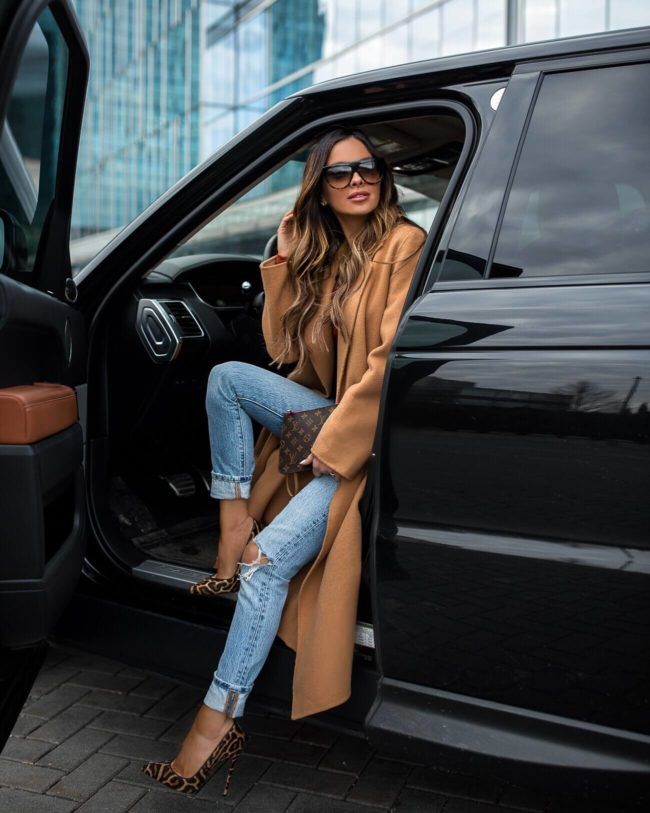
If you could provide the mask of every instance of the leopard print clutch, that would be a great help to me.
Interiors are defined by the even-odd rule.
[[[301,466],[299,462],[307,457],[323,425],[337,405],[330,406],[300,411],[289,411],[284,414],[281,431],[279,454],[279,469],[282,474],[291,474],[306,471],[309,467]]]

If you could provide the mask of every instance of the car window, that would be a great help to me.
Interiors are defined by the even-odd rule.
[[[46,9],[40,16],[31,34],[22,56],[10,95],[5,122],[0,137],[0,214],[3,224],[3,256],[2,271],[10,275],[31,272],[46,218],[54,196],[68,67],[68,50],[60,30],[50,11]],[[10,232],[15,245],[10,247],[7,243]]]
[[[646,92],[650,84],[650,63],[553,74],[545,76],[530,122],[508,200],[489,277],[507,277],[597,274],[647,271],[650,267],[650,110]]]
[[[419,117],[397,121],[373,123],[362,128],[379,151],[392,164],[400,202],[408,217],[426,230],[430,227],[459,159],[465,136],[463,122],[458,116],[445,114]],[[308,148],[297,154],[179,246],[172,256],[209,253],[262,255],[266,243],[276,232],[283,214],[293,207],[299,190]]]

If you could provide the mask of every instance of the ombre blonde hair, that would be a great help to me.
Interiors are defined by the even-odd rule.
[[[274,361],[279,366],[293,357],[298,346],[298,367],[302,366],[308,356],[304,335],[305,327],[321,307],[324,282],[328,277],[333,259],[340,248],[341,252],[338,263],[337,288],[328,307],[323,307],[314,327],[314,339],[324,347],[323,327],[329,319],[348,341],[348,332],[342,317],[342,306],[381,242],[399,222],[409,222],[400,206],[391,169],[378,154],[366,136],[360,131],[338,128],[326,133],[311,149],[305,165],[301,187],[293,210],[291,244],[292,248],[287,259],[289,273],[294,283],[296,295],[291,307],[283,314],[281,324],[283,348]],[[334,144],[349,138],[354,138],[362,142],[383,168],[378,206],[368,215],[363,228],[348,244],[336,216],[328,206],[321,206],[322,172]]]

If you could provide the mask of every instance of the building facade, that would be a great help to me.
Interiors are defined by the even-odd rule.
[[[78,266],[91,257],[117,232],[171,185],[283,97],[312,84],[343,75],[416,60],[518,43],[650,24],[650,2],[640,0],[74,0],[90,49],[91,72],[78,172],[73,227],[73,260]],[[273,185],[259,190],[266,195],[297,183],[290,169],[273,177]]]

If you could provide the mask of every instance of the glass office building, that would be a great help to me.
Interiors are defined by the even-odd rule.
[[[385,66],[504,45],[650,24],[650,2],[643,0],[73,0],[89,45],[91,61],[90,81],[78,172],[73,228],[73,261],[77,266],[88,260],[116,233],[168,187],[280,99],[311,84],[331,78]],[[287,187],[296,180],[286,177]]]

